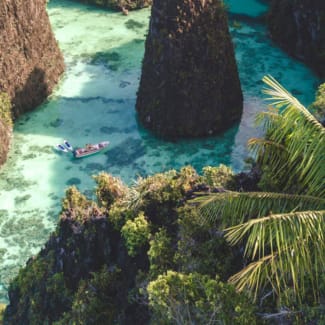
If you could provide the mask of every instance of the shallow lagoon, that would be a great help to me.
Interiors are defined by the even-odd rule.
[[[134,109],[149,14],[149,9],[131,13],[126,17],[118,13],[109,12],[67,1],[50,0],[48,10],[55,33],[65,57],[66,73],[53,95],[35,111],[20,118],[15,125],[13,144],[7,162],[0,172],[0,301],[6,301],[6,289],[9,279],[13,277],[30,256],[37,253],[56,225],[61,199],[67,186],[75,184],[82,191],[91,196],[94,183],[90,176],[104,170],[122,178],[125,182],[130,183],[137,177],[191,164],[199,171],[206,165],[216,165],[223,163],[231,166],[237,171],[243,169],[243,159],[246,155],[246,139],[259,134],[253,123],[256,112],[265,109],[261,93],[263,75],[270,73],[298,97],[306,105],[313,101],[314,91],[319,81],[304,65],[290,58],[267,39],[267,31],[254,17],[265,12],[261,1],[250,0],[251,5],[244,8],[230,0],[231,19],[230,24],[234,41],[245,101],[244,113],[241,123],[221,135],[207,139],[173,142],[167,142],[157,139],[142,129],[137,123]],[[72,145],[79,146],[108,139],[111,143],[107,153],[75,161],[70,155],[55,153],[52,146],[68,139]]]

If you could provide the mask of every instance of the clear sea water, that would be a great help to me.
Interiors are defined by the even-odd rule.
[[[60,83],[51,97],[36,110],[23,116],[16,122],[12,146],[7,163],[0,169],[0,302],[7,302],[7,289],[9,281],[29,258],[38,252],[57,223],[61,200],[67,187],[73,184],[91,197],[94,185],[91,175],[104,171],[119,177],[129,184],[138,177],[190,164],[200,172],[204,165],[230,164],[236,171],[243,169],[243,160],[246,156],[246,142],[250,137],[259,135],[260,131],[254,126],[254,115],[266,107],[261,94],[262,85],[261,78],[266,74],[271,74],[293,93],[306,105],[312,102],[319,81],[311,71],[302,64],[289,57],[269,40],[266,29],[260,22],[259,16],[265,13],[267,8],[264,2],[255,0],[229,0],[230,23],[244,96],[244,113],[240,124],[220,135],[207,139],[167,142],[155,138],[138,125],[135,113],[135,104],[150,10],[146,9],[131,13],[127,16],[64,0],[51,0],[48,5],[48,12],[57,39],[65,57],[66,71]],[[75,161],[69,154],[59,154],[52,149],[55,144],[61,143],[67,138],[74,147],[109,139],[111,145],[106,153]]]

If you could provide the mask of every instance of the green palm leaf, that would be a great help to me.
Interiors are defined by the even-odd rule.
[[[228,227],[232,225],[240,224],[249,218],[258,218],[269,214],[270,212],[277,213],[307,210],[314,209],[325,209],[325,199],[321,198],[303,195],[284,194],[280,193],[252,192],[226,192],[224,193],[211,194],[196,198],[193,202],[198,203],[199,205],[199,209],[204,221],[206,220],[212,223],[218,223],[221,225]]]
[[[271,160],[267,162],[274,173],[274,177],[283,177],[278,171],[279,164],[286,170],[289,177],[284,191],[288,191],[294,182],[299,179],[300,187],[299,193],[321,196],[325,196],[325,170],[324,166],[325,156],[325,129],[303,105],[280,85],[274,78],[267,76],[262,79],[269,87],[263,91],[270,96],[268,99],[273,101],[273,105],[282,106],[283,110],[281,113],[282,119],[276,119],[274,115],[268,114],[263,114],[259,121],[265,119],[264,124],[267,134],[267,140],[275,145],[284,145],[288,153],[288,157],[284,161],[283,156],[274,157],[279,151],[275,150]],[[262,155],[267,157],[268,151],[260,149],[258,159],[261,163],[266,164],[266,158],[262,159]]]
[[[254,293],[255,299],[261,287],[265,287],[270,281],[273,285],[273,289],[279,295],[284,288],[290,286],[293,288],[297,296],[300,297],[304,294],[306,277],[308,277],[315,295],[317,295],[317,283],[321,273],[315,272],[315,268],[319,270],[325,270],[325,242],[324,238],[325,230],[325,210],[319,211],[302,211],[289,213],[273,214],[262,218],[249,220],[248,222],[226,229],[226,238],[231,245],[235,245],[245,238],[246,243],[245,252],[245,256],[252,260],[258,260],[251,263],[241,271],[230,278],[230,282],[234,283],[239,290],[250,289],[248,290]]]
[[[225,237],[232,246],[243,242],[245,246],[245,256],[251,263],[241,271],[231,277],[230,281],[234,283],[238,290],[248,289],[255,297],[269,285],[278,296],[289,288],[293,289],[299,301],[306,291],[305,284],[310,285],[317,301],[319,276],[325,271],[325,153],[325,129],[302,104],[287,91],[272,77],[266,76],[263,80],[268,87],[263,92],[268,95],[275,109],[260,114],[257,119],[266,131],[265,139],[250,139],[249,146],[263,170],[267,170],[285,194],[275,193],[240,193],[230,192],[206,195],[195,200],[199,204],[199,210],[205,221],[225,226]]]

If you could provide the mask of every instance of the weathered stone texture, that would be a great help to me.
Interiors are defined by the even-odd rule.
[[[194,137],[214,134],[227,128],[240,119],[242,112],[242,93],[235,59],[233,46],[228,28],[228,21],[223,4],[218,0],[154,0],[152,9],[149,32],[146,42],[142,73],[136,106],[139,118],[144,126],[160,136],[169,137]]]
[[[32,109],[42,103],[51,92],[54,86],[58,81],[60,76],[64,70],[64,65],[63,58],[53,34],[46,10],[46,0],[0,0],[0,93],[4,92],[8,94],[11,100],[12,106],[12,116],[14,119],[24,112]],[[9,143],[7,136],[8,132],[1,132],[0,139],[1,143]]]
[[[291,55],[300,59],[310,66],[315,69],[318,74],[325,76],[325,0],[272,0],[270,11],[268,17],[268,23],[271,36],[275,42],[276,42]]]

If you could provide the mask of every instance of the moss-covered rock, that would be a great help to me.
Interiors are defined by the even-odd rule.
[[[11,104],[9,96],[5,93],[0,93],[0,165],[4,163],[6,159],[8,150],[9,148],[10,139],[12,131],[12,123]]]
[[[138,92],[136,107],[140,121],[144,126],[160,136],[169,137],[182,137],[205,136],[217,133],[227,128],[240,119],[243,105],[243,100],[233,47],[228,28],[228,22],[224,7],[223,2],[218,0],[177,0],[173,1],[155,0],[152,7],[149,34],[146,41],[141,80]]]
[[[325,2],[322,0],[272,0],[268,20],[269,29],[272,39],[290,54],[302,60],[316,70],[320,75],[325,76]]]

